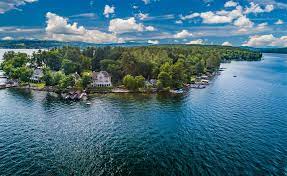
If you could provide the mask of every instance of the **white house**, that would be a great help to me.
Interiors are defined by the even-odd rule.
[[[92,86],[95,87],[110,87],[112,86],[111,77],[108,72],[104,71],[99,71],[101,72],[93,72],[92,75]]]
[[[38,82],[40,82],[42,77],[44,76],[43,69],[39,67],[38,67],[33,70],[33,74],[31,78],[31,81]]]

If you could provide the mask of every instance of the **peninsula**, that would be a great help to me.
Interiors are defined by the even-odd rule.
[[[158,46],[115,47],[108,46],[104,47],[89,47],[83,48],[67,46],[48,50],[40,50],[34,53],[30,56],[23,53],[8,52],[4,54],[3,61],[1,64],[1,69],[9,80],[7,84],[13,87],[22,87],[34,89],[51,91],[65,95],[71,91],[88,93],[99,92],[146,92],[173,91],[190,86],[198,88],[202,85],[207,84],[209,79],[219,70],[221,62],[228,62],[232,60],[245,60],[247,61],[260,60],[262,56],[260,52],[234,47],[190,45],[160,45]]]

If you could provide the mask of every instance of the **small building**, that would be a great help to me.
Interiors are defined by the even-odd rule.
[[[145,80],[145,85],[149,87],[149,86],[154,87],[157,85],[157,80],[155,79],[151,79],[146,81]]]
[[[95,87],[110,87],[112,86],[111,77],[108,72],[104,71],[99,71],[101,72],[93,72],[92,75],[92,86]]]
[[[42,77],[44,76],[43,69],[39,67],[38,67],[33,70],[33,74],[31,78],[30,79],[31,81],[36,82],[40,82]]]

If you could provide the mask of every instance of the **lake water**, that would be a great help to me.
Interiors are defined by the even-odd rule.
[[[211,83],[208,88],[201,90],[191,90],[184,95],[171,97],[162,95],[135,95],[131,94],[121,95],[109,94],[96,96],[90,99],[91,105],[80,102],[65,102],[52,97],[43,92],[34,92],[15,90],[0,90],[0,175],[124,175],[219,175],[287,175],[287,55],[271,54],[264,54],[264,60],[257,62],[235,62],[221,65],[227,69]]]

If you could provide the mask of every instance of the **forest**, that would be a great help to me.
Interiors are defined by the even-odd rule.
[[[88,87],[91,80],[91,75],[92,71],[99,71],[103,70],[108,72],[112,77],[112,81],[115,86],[124,84],[128,89],[137,89],[145,86],[143,80],[157,79],[157,89],[174,88],[181,88],[185,83],[190,83],[192,77],[208,73],[212,73],[219,69],[221,62],[233,60],[245,60],[247,61],[260,60],[262,56],[260,52],[234,47],[212,46],[188,45],[159,45],[157,46],[121,47],[114,47],[110,46],[102,47],[89,47],[83,48],[67,46],[59,48],[55,48],[48,50],[39,50],[31,56],[21,53],[9,52],[5,53],[1,67],[5,74],[12,79],[16,79],[22,82],[28,82],[33,73],[33,68],[40,67],[44,68],[44,74],[42,81],[48,86],[57,86],[63,89],[70,87],[80,87],[84,88]],[[73,76],[76,72],[81,77],[76,81]]]

